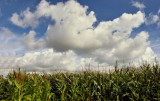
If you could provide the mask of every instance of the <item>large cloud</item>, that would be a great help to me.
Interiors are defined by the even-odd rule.
[[[56,70],[54,69],[61,70],[71,70],[69,71],[75,70],[76,66],[76,58],[77,58],[75,54],[71,51],[66,52],[62,53],[53,51],[53,49],[48,49],[46,50],[34,52],[30,52],[24,53],[26,54],[22,57],[17,58],[17,62],[20,67],[23,68],[28,69],[32,69],[32,72],[35,68],[35,71],[40,70],[49,70],[47,69]]]
[[[51,73],[55,71],[80,71],[88,69],[93,70],[107,72],[110,70],[114,69],[114,67],[109,65],[106,63],[102,63],[96,62],[96,60],[92,58],[79,58],[73,51],[61,52],[57,52],[52,49],[46,49],[44,50],[32,52],[27,52],[22,56],[18,56],[14,54],[12,54],[0,55],[0,59],[1,59],[0,63],[1,69],[0,73],[6,75],[7,75],[8,71],[12,69],[16,69],[21,68],[21,70],[25,70],[28,72],[46,72]],[[148,61],[148,63],[153,63],[155,58],[155,54],[154,53],[150,47],[147,47],[147,48],[144,53],[140,58],[133,61],[132,60],[133,65],[137,65],[135,66],[142,65],[138,63],[141,63],[145,61]],[[119,65],[121,65],[120,63]]]
[[[93,11],[87,11],[88,7],[80,5],[77,1],[70,0],[65,3],[60,2],[55,5],[51,4],[44,0],[42,0],[38,6],[35,12],[32,12],[28,9],[19,15],[15,12],[11,18],[11,21],[15,24],[23,28],[30,27],[28,26],[34,27],[38,25],[38,19],[42,17],[51,18],[55,22],[54,25],[48,25],[48,28],[45,34],[45,38],[40,39],[35,41],[35,32],[30,30],[29,34],[25,35],[23,42],[27,48],[33,50],[42,46],[44,47],[44,40],[48,48],[53,48],[54,51],[48,50],[41,52],[32,52],[26,53],[23,57],[19,57],[17,60],[21,67],[27,68],[27,67],[43,68],[47,69],[47,67],[54,69],[57,67],[60,67],[58,69],[70,70],[74,70],[80,67],[81,64],[84,64],[84,61],[89,61],[93,64],[101,64],[105,65],[109,64],[113,65],[117,59],[120,63],[125,63],[143,58],[145,61],[147,56],[153,57],[151,59],[156,56],[152,50],[149,46],[149,42],[148,39],[149,35],[147,32],[143,31],[139,33],[133,38],[129,37],[134,29],[137,28],[145,22],[145,15],[140,11],[134,14],[129,14],[125,13],[121,16],[117,18],[112,21],[107,21],[99,22],[97,26],[94,26],[94,24],[97,20],[95,15]],[[29,23],[33,20],[33,24]],[[37,44],[42,43],[39,45]]]
[[[72,15],[70,16],[69,14],[67,17],[61,18],[67,20],[62,22],[64,23],[59,23],[55,18],[56,24],[52,26],[49,26],[47,31],[46,33],[47,39],[46,39],[48,47],[54,47],[56,50],[61,51],[65,51],[70,49],[77,50],[85,50],[85,52],[87,48],[91,50],[92,48],[92,50],[103,47],[109,48],[110,47],[115,46],[115,44],[124,39],[129,37],[130,34],[133,28],[138,27],[142,22],[143,24],[143,15],[141,12],[137,12],[139,13],[133,15],[131,14],[123,14],[121,17],[116,19],[112,21],[100,22],[100,23],[95,29],[93,25],[94,23],[95,22],[90,22],[92,23],[88,26],[84,26],[87,24],[85,22],[89,19],[85,19],[86,17],[81,16],[81,20],[76,21],[78,19],[80,15],[77,16],[77,18],[72,19]],[[83,28],[79,27],[80,25],[81,27],[82,23],[84,24]],[[74,24],[71,23],[74,22]],[[60,39],[64,38],[63,39],[63,40]],[[86,16],[89,17],[91,16]]]
[[[37,7],[37,11],[39,15],[49,17],[49,16],[55,21],[55,25],[49,25],[49,26],[46,32],[46,38],[47,46],[50,47],[54,48],[55,50],[63,52],[68,50],[72,50],[74,51],[81,56],[88,57],[97,58],[95,59],[101,63],[102,63],[106,62],[113,65],[114,61],[112,60],[121,60],[122,56],[128,59],[124,59],[130,61],[131,60],[137,58],[143,54],[147,47],[149,45],[147,41],[148,37],[148,33],[144,32],[142,32],[135,37],[135,39],[129,38],[130,35],[133,29],[139,27],[143,22],[144,24],[144,14],[140,11],[135,14],[130,14],[124,13],[121,17],[117,18],[112,21],[108,21],[100,22],[96,27],[92,25],[96,22],[96,18],[93,11],[89,12],[87,10],[87,6],[84,7],[80,5],[80,4],[73,0],[68,2],[64,4],[63,3],[59,3],[56,5],[51,5],[47,2],[43,0]]]
[[[37,72],[41,72],[45,71],[46,72],[63,71],[81,71],[87,69],[96,70],[100,69],[99,70],[107,69],[106,70],[111,69],[113,68],[106,68],[108,65],[104,63],[102,64],[100,64],[93,59],[89,58],[79,58],[73,51],[61,52],[57,52],[52,49],[43,49],[45,50],[31,52],[27,52],[22,56],[17,56],[16,54],[12,54],[0,55],[0,60],[1,58],[0,64],[1,70],[6,70],[16,69],[21,68],[22,70],[26,70],[28,72],[32,72],[36,71]],[[5,74],[1,71],[0,71],[0,73]],[[98,67],[99,64],[99,69]]]

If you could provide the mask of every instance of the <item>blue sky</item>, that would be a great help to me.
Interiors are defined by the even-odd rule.
[[[70,0],[5,0],[0,0],[0,24],[1,48],[1,57],[4,56],[7,58],[3,61],[11,61],[7,57],[13,56],[12,62],[14,61],[17,67],[17,61],[27,61],[31,59],[26,57],[29,53],[31,58],[35,56],[35,63],[31,63],[30,66],[37,68],[42,68],[46,64],[39,64],[37,57],[44,59],[45,57],[41,54],[44,54],[53,50],[53,54],[60,54],[65,58],[67,54],[71,54],[72,56],[71,60],[75,61],[76,66],[78,69],[78,63],[81,64],[82,60],[89,61],[94,64],[113,64],[115,60],[119,60],[120,63],[125,61],[125,63],[139,59],[143,57],[147,60],[146,56],[155,56],[160,57],[159,47],[160,45],[160,0],[125,0],[121,1],[113,0]],[[71,61],[66,62],[66,60],[62,58],[53,56],[52,59],[55,59],[59,58],[63,65]],[[52,60],[48,60],[47,64],[50,68],[54,68],[50,62],[48,62]],[[29,65],[21,64],[22,67],[26,68]],[[1,66],[4,66],[3,62],[1,62]],[[102,58],[102,56],[106,56],[106,58]],[[69,12],[75,12],[73,14]],[[70,67],[64,67],[65,69]],[[136,48],[136,44],[138,48]],[[37,53],[38,55],[34,55]]]

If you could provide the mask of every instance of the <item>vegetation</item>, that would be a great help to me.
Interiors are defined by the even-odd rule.
[[[57,100],[64,101],[114,101],[147,101],[160,100],[160,69],[158,65],[152,66],[148,65],[144,65],[137,69],[135,68],[129,68],[117,69],[113,72],[108,73],[104,73],[96,72],[86,71],[82,73],[55,73],[51,75],[49,74],[45,74],[41,75],[36,73],[28,74],[25,72],[18,71],[18,72],[14,71],[10,73],[9,73],[7,77],[0,76],[0,100],[3,101],[59,101]]]

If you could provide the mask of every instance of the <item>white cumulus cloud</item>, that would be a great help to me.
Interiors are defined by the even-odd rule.
[[[45,47],[45,44],[44,39],[41,38],[37,40],[36,39],[35,37],[36,33],[35,31],[31,30],[29,33],[24,35],[23,37],[24,37],[22,42],[26,48],[27,49],[29,50],[33,50],[43,48]]]
[[[42,0],[38,5],[35,11],[31,12],[27,9],[19,15],[16,13],[14,13],[10,20],[16,25],[22,27],[22,28],[33,27],[37,26],[39,22],[38,23],[39,18],[43,17],[50,18],[55,22],[54,25],[48,25],[48,29],[45,33],[45,38],[35,39],[36,32],[31,30],[28,34],[24,35],[23,42],[26,48],[34,51],[35,49],[43,47],[46,45],[47,48],[51,48],[53,49],[48,49],[44,51],[30,52],[25,53],[24,56],[16,58],[16,62],[23,68],[34,68],[38,70],[44,70],[42,69],[48,70],[57,68],[63,70],[75,70],[79,69],[83,65],[87,66],[85,62],[89,62],[97,66],[99,64],[107,66],[107,65],[111,65],[115,64],[116,59],[121,63],[126,63],[144,58],[145,61],[148,55],[154,57],[156,56],[150,47],[150,43],[148,40],[149,35],[146,31],[142,31],[138,33],[134,38],[130,37],[133,30],[141,26],[146,21],[144,12],[138,11],[137,13],[133,14],[124,13],[119,17],[111,21],[106,21],[98,22],[97,26],[94,26],[94,24],[97,20],[96,15],[95,17],[94,11],[88,11],[88,6],[81,6],[78,2],[74,0],[70,0],[64,3],[61,2],[56,4],[51,4],[45,0]],[[132,5],[134,5],[141,9],[146,8],[143,4],[136,2]],[[154,19],[152,23],[158,21]]]
[[[51,16],[51,18],[55,21],[55,25],[49,25],[47,30],[46,33],[46,38],[47,46],[53,48],[58,51],[63,52],[68,50],[72,50],[81,56],[94,58],[101,63],[106,62],[110,64],[113,64],[116,59],[120,60],[122,59],[122,55],[129,60],[135,59],[143,54],[147,46],[149,45],[147,41],[149,35],[144,32],[145,33],[144,35],[138,34],[135,39],[129,38],[130,35],[133,29],[139,27],[143,22],[144,24],[144,14],[140,11],[135,14],[130,14],[124,13],[121,17],[117,18],[112,21],[105,21],[101,22],[95,27],[93,26],[94,22],[95,24],[96,18],[93,11],[89,12],[86,11],[88,7],[84,6],[84,7],[75,1],[68,1],[67,3],[63,4],[64,3],[59,3],[56,5],[51,5],[45,1],[44,0],[39,4],[37,12],[41,9],[45,11],[40,12],[44,16]],[[141,38],[145,38],[142,41]],[[75,9],[72,8],[74,7]]]
[[[76,70],[76,54],[73,53],[73,51],[63,52],[65,53],[57,52],[53,51],[53,49],[46,49],[48,50],[33,52],[29,52],[25,53],[23,57],[21,57],[17,58],[17,62],[20,67],[23,68],[28,69],[32,69],[32,72],[35,68],[36,71],[43,70],[48,70],[46,69],[51,70],[49,69],[54,70],[68,70],[73,71],[71,70]]]
[[[45,49],[45,50],[29,52],[27,52],[22,56],[18,56],[14,54],[9,54],[5,55],[5,58],[3,58],[4,54],[3,57],[1,54],[0,57],[1,61],[0,62],[1,70],[3,69],[8,70],[21,68],[22,70],[26,70],[27,72],[31,72],[35,71],[37,72],[41,72],[45,71],[46,72],[63,71],[81,71],[89,68],[89,64],[91,64],[90,67],[91,70],[98,70],[98,63],[100,68],[101,70],[105,69],[108,70],[106,63],[100,64],[93,59],[89,58],[80,58],[72,51],[71,50],[66,52],[57,52],[52,49]],[[1,71],[0,72],[1,74]]]
[[[25,28],[30,27],[28,26],[35,28],[39,23],[39,22],[36,16],[31,12],[30,13],[30,9],[28,8],[24,11],[20,13],[22,14],[18,15],[17,13],[13,13],[12,17],[10,19],[11,22],[16,25],[20,27]],[[24,19],[21,19],[22,18]]]
[[[135,1],[133,1],[132,3],[132,7],[133,6],[141,10],[147,7],[142,3]]]
[[[155,14],[155,15],[151,13],[150,13],[148,17],[146,17],[145,22],[146,25],[154,24],[158,22],[159,20],[159,16]]]
[[[29,52],[27,52],[22,56],[18,56],[14,54],[12,54],[0,55],[0,63],[1,69],[0,73],[4,75],[8,75],[7,74],[10,70],[15,69],[21,68],[21,70],[25,70],[28,72],[44,72],[51,73],[55,71],[70,71],[70,72],[86,70],[87,69],[99,71],[107,72],[110,70],[114,69],[114,67],[109,65],[106,63],[100,63],[95,60],[96,59],[90,58],[81,58],[72,51],[71,50],[66,52],[56,52],[55,50],[51,49],[45,49],[45,50]],[[142,64],[137,64],[141,61],[145,62],[146,61],[149,63],[154,63],[155,56],[156,56],[150,47],[147,47],[147,48],[144,53],[141,57],[131,62],[135,65],[137,66]],[[118,64],[121,65],[121,63]]]

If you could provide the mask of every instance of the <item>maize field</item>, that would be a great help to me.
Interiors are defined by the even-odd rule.
[[[28,73],[24,71],[14,71],[9,73],[6,77],[0,76],[0,101],[159,101],[160,99],[160,69],[158,65],[150,66],[152,65],[144,65],[137,68],[131,68],[115,69],[115,71],[108,73],[104,73],[88,71],[84,71],[80,73],[70,73],[68,72],[64,73],[56,72],[58,73],[49,74],[45,73],[41,75],[37,73]]]

